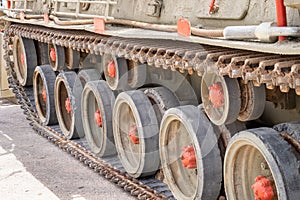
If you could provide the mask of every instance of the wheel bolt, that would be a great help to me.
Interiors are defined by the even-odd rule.
[[[269,169],[268,166],[269,165],[265,162],[262,162],[261,164],[261,168],[262,170],[266,170]]]

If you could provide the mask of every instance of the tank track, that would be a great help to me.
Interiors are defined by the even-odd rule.
[[[17,35],[46,43],[50,43],[67,47],[88,53],[101,54],[108,53],[150,65],[154,65],[166,69],[177,70],[183,73],[187,71],[189,74],[196,73],[201,76],[206,71],[217,71],[223,76],[227,75],[232,78],[242,78],[245,83],[252,81],[257,86],[265,84],[268,89],[272,89],[278,85],[282,92],[287,92],[291,89],[295,89],[296,93],[300,96],[300,56],[289,56],[256,52],[205,45],[177,41],[159,40],[130,39],[115,37],[109,37],[83,31],[70,31],[53,29],[39,26],[16,24],[12,24],[7,31],[10,36]]]
[[[196,44],[178,41],[133,39],[114,37],[108,37],[84,31],[63,31],[39,26],[16,24],[11,24],[5,31],[5,38],[6,42],[4,48],[7,49],[7,45],[11,45],[11,41],[10,37],[17,35],[27,38],[33,39],[45,43],[49,43],[70,48],[87,53],[100,54],[108,53],[157,67],[161,67],[165,69],[177,70],[183,73],[187,72],[190,74],[196,73],[201,77],[205,71],[216,71],[224,76],[228,76],[232,78],[241,78],[246,83],[251,80],[257,86],[265,84],[268,89],[272,89],[278,86],[282,92],[287,92],[291,89],[295,89],[296,93],[300,96],[300,56],[288,56],[233,49],[213,46]],[[107,179],[115,183],[140,199],[158,199],[173,198],[165,184],[153,178],[142,180],[133,179],[121,170],[108,163],[116,161],[107,161],[107,163],[93,155],[78,143],[68,140],[60,134],[58,127],[49,127],[42,125],[35,112],[33,106],[27,96],[24,88],[18,82],[13,71],[13,63],[10,58],[11,52],[7,52],[5,58],[7,62],[7,70],[9,78],[9,82],[34,130],[64,150]],[[293,138],[293,142],[299,143]],[[156,188],[150,187],[160,185]]]
[[[32,87],[24,87],[20,85],[13,70],[13,63],[11,59],[12,52],[7,50],[9,45],[13,45],[10,37],[5,34],[4,37],[4,43],[3,48],[5,49],[4,58],[7,64],[6,69],[8,76],[8,82],[14,93],[27,119],[34,130],[40,135],[44,137],[64,151],[77,159],[85,165],[106,179],[114,183],[125,190],[127,192],[139,199],[174,199],[166,184],[158,180],[153,177],[145,179],[135,179],[129,176],[122,167],[117,157],[117,156],[101,159],[89,152],[85,141],[81,140],[70,141],[63,136],[58,125],[48,126],[43,125],[35,111],[33,93]]]

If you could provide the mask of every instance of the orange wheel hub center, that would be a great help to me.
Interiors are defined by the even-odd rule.
[[[114,78],[115,78],[116,74],[116,66],[114,61],[112,59],[108,65],[108,73],[109,77]]]
[[[42,97],[44,102],[46,102],[47,98],[47,95],[46,90],[47,89],[43,88],[42,93]]]
[[[263,176],[259,176],[255,178],[255,182],[252,186],[252,188],[254,192],[255,196],[255,200],[272,200],[274,196],[274,193],[271,180]]]
[[[137,126],[135,125],[131,125],[129,131],[129,133],[128,134],[130,139],[133,144],[139,144],[139,138],[137,136]]]
[[[21,64],[24,65],[25,63],[25,58],[24,53],[21,53],[20,56]]]
[[[222,86],[220,82],[217,82],[213,84],[214,85],[209,86],[209,99],[213,105],[214,108],[218,108],[222,106],[224,103],[224,95]]]
[[[99,109],[97,110],[96,111],[94,115],[95,120],[96,124],[100,127],[102,127],[102,119],[100,110]]]
[[[69,98],[66,98],[65,103],[65,108],[68,114],[72,113],[71,112],[71,103]]]
[[[195,151],[193,146],[186,146],[182,148],[181,159],[182,163],[184,167],[189,169],[193,169],[197,168],[196,157]]]
[[[50,59],[54,62],[56,62],[56,55],[55,48],[51,48],[50,51]]]

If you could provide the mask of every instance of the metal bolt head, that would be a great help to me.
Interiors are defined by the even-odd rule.
[[[162,5],[162,0],[151,0],[148,4],[147,11],[147,15],[153,17],[160,17]]]
[[[262,170],[266,170],[269,169],[268,166],[269,165],[265,162],[262,162],[261,164],[261,168]]]

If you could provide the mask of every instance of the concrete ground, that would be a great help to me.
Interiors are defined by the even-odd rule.
[[[54,145],[35,133],[28,124],[28,122],[19,106],[11,103],[6,100],[0,99],[0,199],[7,200],[76,200],[94,200],[117,199],[128,200],[135,199],[113,184],[101,177],[66,153],[62,151]]]

